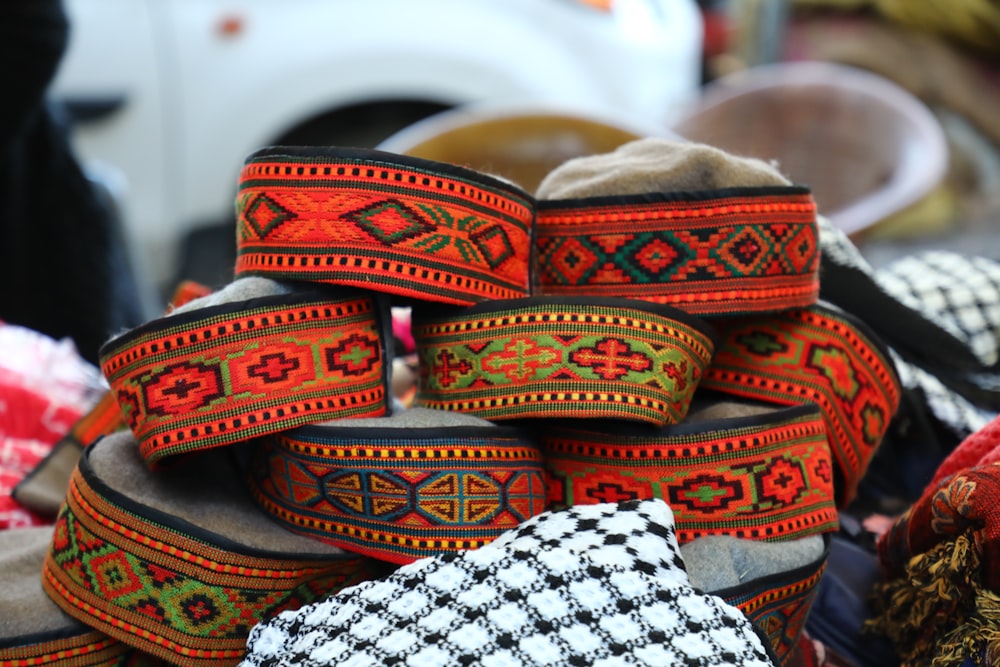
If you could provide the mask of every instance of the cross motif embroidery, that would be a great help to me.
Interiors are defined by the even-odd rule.
[[[459,360],[448,350],[442,349],[438,355],[441,364],[432,364],[432,372],[437,379],[439,385],[443,387],[448,387],[452,384],[458,381],[458,376],[464,375],[472,369],[472,365],[464,359]],[[454,361],[460,362],[453,366]]]
[[[281,353],[275,353],[261,356],[258,364],[251,366],[246,370],[251,377],[259,378],[268,383],[283,381],[287,379],[290,372],[298,369],[300,365],[299,360],[294,358],[290,359]]]
[[[593,347],[579,349],[571,354],[571,360],[581,366],[593,368],[596,373],[606,380],[615,380],[630,372],[639,372],[648,370],[652,364],[648,356],[639,352],[632,352],[628,343],[620,339],[607,338],[600,341]]]
[[[501,351],[492,353],[483,360],[483,367],[491,372],[504,374],[511,382],[522,382],[535,376],[539,370],[553,366],[561,361],[562,355],[558,350],[551,348],[542,348],[532,341],[524,338],[518,338],[508,342]]]

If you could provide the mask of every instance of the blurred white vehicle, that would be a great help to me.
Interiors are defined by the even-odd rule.
[[[629,116],[661,123],[696,95],[701,75],[702,24],[695,0],[102,0],[67,0],[72,40],[53,88],[54,98],[65,103],[75,119],[74,142],[81,159],[119,177],[119,201],[126,234],[142,275],[162,289],[176,278],[183,239],[196,230],[230,221],[238,171],[246,154],[261,146],[275,144],[373,145],[396,130],[431,113],[464,103],[493,101],[552,104],[571,109]]]

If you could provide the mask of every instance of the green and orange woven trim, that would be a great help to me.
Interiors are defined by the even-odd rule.
[[[150,467],[158,465],[166,457],[234,443],[316,421],[346,417],[379,416],[387,412],[386,305],[370,295],[317,290],[262,298],[200,309],[154,320],[107,343],[101,350],[102,369]]]
[[[538,433],[550,479],[550,502],[553,510],[581,504],[660,498],[669,504],[673,512],[678,543],[684,543],[706,535],[723,535],[756,540],[781,541],[837,530],[839,523],[834,499],[833,476],[825,423],[817,405],[773,409],[761,414],[672,424],[655,431],[615,428],[602,432],[565,424],[544,426]]]
[[[248,156],[240,177],[236,205],[238,226],[236,276],[253,275],[282,280],[296,280],[354,286],[420,300],[469,305],[486,300],[522,297],[528,295],[533,203],[530,196],[515,185],[469,169],[443,163],[366,149],[271,147]]]
[[[541,295],[584,295],[633,298],[668,304],[702,316],[726,316],[777,311],[814,304],[819,295],[819,247],[816,207],[808,189],[797,186],[780,187],[740,188],[688,193],[664,193],[540,201],[536,203],[535,243],[538,261],[533,293]]]
[[[348,550],[393,563],[408,563],[423,557],[481,547],[546,508],[544,472],[539,447],[522,432],[509,427],[456,425],[397,428],[371,426],[371,419],[364,428],[348,424],[312,425],[260,439],[253,468],[251,489],[259,505],[289,529]]]
[[[819,405],[826,420],[834,467],[837,504],[843,508],[854,498],[857,486],[899,405],[901,390],[900,382],[888,352],[860,320],[828,304],[818,304],[809,308],[793,309],[777,314],[720,322],[721,342],[702,382],[702,387],[742,397],[785,405],[813,402]]]
[[[500,420],[533,417],[614,418],[660,425],[682,421],[714,347],[712,327],[697,318],[669,306],[626,300],[563,297],[497,301],[443,314],[414,311],[412,327],[420,364],[420,380],[415,402],[418,406],[469,413],[485,419]]]
[[[42,588],[65,613],[129,646],[172,663],[202,667],[235,666],[244,655],[247,636],[254,625],[286,609],[293,609],[371,577],[364,559],[318,543],[308,551],[301,548],[305,539],[274,527],[242,492],[242,485],[223,464],[226,452],[209,452],[210,466],[196,462],[177,475],[147,471],[139,460],[132,435],[126,432],[106,437],[86,450],[72,478],[65,505],[60,513],[42,571]],[[285,533],[295,548],[269,549],[256,545],[268,531]],[[199,524],[192,523],[190,506],[200,503],[214,509],[201,511]],[[174,515],[173,499],[188,505],[186,518]],[[105,458],[99,476],[92,461],[99,451]],[[223,530],[220,522],[235,526]]]
[[[25,638],[25,643],[17,646],[0,646],[0,667],[159,667],[169,664],[156,657],[141,653],[99,631],[90,630],[84,625],[82,633],[63,637],[51,637],[41,636]]]
[[[772,645],[781,665],[793,665],[792,654],[804,629],[817,592],[817,586],[826,568],[831,538],[827,535],[823,537],[825,547],[823,554],[814,561],[789,571],[749,581],[737,587],[711,592],[742,611],[746,617],[766,634]]]

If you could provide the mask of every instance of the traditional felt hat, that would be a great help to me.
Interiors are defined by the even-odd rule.
[[[349,550],[395,563],[407,563],[422,557],[481,547],[546,508],[544,472],[540,452],[532,437],[523,431],[459,413],[413,408],[385,418],[347,419],[306,426],[265,437],[255,443],[255,460],[250,478],[252,492],[259,505],[289,529]]]
[[[901,388],[891,357],[881,341],[861,320],[829,304],[819,303],[807,308],[792,309],[778,313],[719,321],[720,343],[700,387],[732,395],[783,405],[795,405],[812,402],[820,406],[827,423],[828,440],[833,457],[837,507],[845,507],[855,496],[857,486],[899,405]]]
[[[0,531],[0,667],[21,667],[31,665],[44,665],[54,667],[108,667],[112,665],[153,666],[163,664],[160,659],[144,654],[64,613],[41,589],[40,571],[52,536],[52,527],[34,527]]]
[[[281,614],[252,630],[245,667],[294,663],[301,666],[401,664],[451,665],[669,665],[674,664],[777,665],[773,650],[741,612],[714,596],[704,594],[691,587],[673,532],[670,508],[660,500],[622,504],[599,504],[540,514],[481,549],[419,560],[378,581],[362,584],[294,613]]]
[[[128,645],[171,662],[201,667],[233,665],[242,657],[250,627],[281,610],[295,608],[371,576],[370,560],[284,530],[256,507],[246,490],[244,475],[232,464],[229,449],[214,449],[155,473],[145,466],[132,433],[122,432],[106,437],[86,449],[71,480],[66,503],[57,520],[41,575],[43,589],[66,613]]]
[[[535,297],[485,303],[462,309],[414,309],[412,330],[417,344],[421,375],[416,398],[418,406],[464,412],[494,421],[530,417],[613,418],[659,425],[680,421],[686,413],[693,393],[714,349],[714,329],[699,318],[669,306],[627,299],[604,299],[585,297]]]
[[[381,416],[389,410],[388,303],[369,293],[318,286],[295,290],[262,278],[247,278],[235,281],[222,290],[176,309],[168,316],[147,323],[109,341],[101,349],[102,369],[149,466],[156,467],[166,458],[241,442],[261,435],[331,418]]]
[[[813,304],[819,292],[819,259],[815,204],[807,188],[793,185],[772,166],[758,160],[737,157],[706,145],[656,138],[633,141],[609,153],[572,159],[552,171],[538,187],[534,241],[537,257],[534,293],[541,295],[580,295],[627,297],[671,304],[703,316],[724,316],[775,311]]]
[[[775,543],[717,535],[701,537],[682,545],[680,549],[692,585],[704,592],[717,596],[738,609],[767,636],[780,664],[789,667],[796,665],[797,650],[826,568],[831,540],[829,533]]]
[[[354,286],[418,300],[467,305],[490,299],[520,298],[527,295],[533,199],[517,185],[482,173],[450,164],[369,149],[280,147],[263,148],[248,157],[241,172],[236,202],[238,228],[236,274]]]
[[[603,429],[566,421],[538,425],[538,435],[549,475],[552,510],[582,504],[662,497],[672,508],[678,541],[682,544],[706,535],[725,535],[756,540],[785,541],[837,530],[838,520],[834,497],[833,472],[826,425],[819,407],[813,403],[787,407],[715,397],[699,391],[684,422],[655,429],[634,426],[605,424]]]

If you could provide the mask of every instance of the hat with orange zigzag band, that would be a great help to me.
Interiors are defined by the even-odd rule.
[[[227,445],[301,425],[341,417],[381,416],[387,412],[388,365],[386,357],[387,304],[366,293],[317,289],[273,295],[191,309],[149,322],[107,343],[101,350],[102,368],[149,465],[154,467],[167,457]]]
[[[838,529],[838,518],[834,500],[833,475],[825,423],[817,405],[783,407],[727,400],[706,403],[697,397],[686,421],[653,430],[618,426],[600,431],[573,423],[545,424],[538,431],[550,482],[550,503],[553,510],[575,505],[661,497],[673,509],[678,542],[684,543],[705,535],[727,535],[746,539],[783,541]]]
[[[492,302],[464,309],[414,310],[412,327],[420,365],[420,380],[416,397],[418,406],[469,413],[485,419],[502,420],[529,417],[613,418],[657,424],[681,421],[714,348],[712,326],[675,308],[633,300],[574,297],[533,297]]]
[[[285,609],[293,609],[375,575],[375,562],[287,531],[261,512],[247,495],[244,475],[233,465],[227,450],[213,450],[156,473],[145,468],[132,433],[121,432],[105,437],[86,450],[74,474],[42,568],[42,588],[65,613],[131,647],[173,663],[201,667],[235,666],[244,654],[247,637],[253,626]]]
[[[527,296],[533,199],[517,186],[482,173],[449,164],[367,149],[270,147],[249,155],[241,173],[236,203],[238,224],[236,274],[354,286],[419,300],[468,305],[487,300]]]
[[[877,337],[859,320],[829,304],[820,303],[808,308],[793,309],[776,314],[720,321],[720,343],[702,381],[702,387],[733,395],[784,405],[793,405],[811,402],[819,405],[825,417],[834,466],[836,498],[839,507],[844,507],[853,499],[858,483],[887,430],[899,404],[901,392],[900,382],[889,354]]]
[[[44,593],[39,575],[52,537],[52,526],[44,526],[2,531],[0,535],[0,599],[0,667],[44,666],[49,667],[158,667],[164,663],[158,658],[145,654],[66,614]]]
[[[307,426],[262,438],[257,446],[250,487],[259,505],[289,529],[349,550],[394,563],[408,563],[419,558],[479,547],[545,509],[545,486],[541,455],[536,445],[523,431],[465,415],[415,408],[387,418],[342,420]]]

